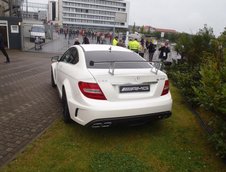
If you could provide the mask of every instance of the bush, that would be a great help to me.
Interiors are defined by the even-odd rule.
[[[213,144],[216,150],[216,155],[224,159],[226,158],[226,134],[225,136],[226,130],[226,123],[222,118],[218,116],[214,116],[210,122],[209,123],[210,127],[214,128],[214,129],[213,133],[209,136],[209,139]]]
[[[197,35],[192,35],[182,34],[178,41],[176,49],[179,53],[183,53],[185,57],[180,63],[174,64],[168,72],[169,77],[181,91],[185,97],[188,103],[190,103],[193,107],[197,106],[201,106],[207,110],[212,112],[217,115],[213,115],[210,121],[208,121],[213,131],[210,136],[209,139],[214,145],[217,151],[217,155],[223,158],[226,158],[226,90],[226,54],[223,53],[226,52],[225,45],[226,47],[226,28],[222,35],[218,39],[214,38],[213,34],[212,29],[208,29],[206,25],[203,30],[202,28]]]
[[[198,87],[200,78],[199,69],[199,67],[198,66],[194,67],[195,66],[191,67],[190,66],[187,62],[184,61],[177,64],[173,64],[171,68],[168,71],[168,75],[171,80],[173,80],[174,84],[180,89],[182,94],[188,103],[192,105],[192,106],[196,106],[197,104],[197,102],[193,88],[194,87]]]

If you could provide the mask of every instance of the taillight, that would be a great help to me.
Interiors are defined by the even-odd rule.
[[[169,80],[165,80],[165,82],[161,96],[166,95],[169,91]]]
[[[89,97],[87,98],[102,100],[106,100],[106,98],[102,91],[97,83],[93,83],[79,82],[79,84],[78,84],[80,89],[84,96]]]

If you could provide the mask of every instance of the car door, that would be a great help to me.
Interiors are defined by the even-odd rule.
[[[62,56],[59,61],[57,67],[56,79],[56,83],[60,92],[61,92],[62,88],[62,85],[65,78],[66,74],[67,73],[66,68],[65,66],[70,59],[71,57],[70,49],[68,49]]]
[[[57,71],[56,75],[57,85],[60,92],[62,91],[62,87],[65,80],[67,80],[71,81],[71,77],[73,74],[73,70],[74,66],[78,61],[77,49],[74,47],[72,47],[66,51],[60,59],[57,66]]]

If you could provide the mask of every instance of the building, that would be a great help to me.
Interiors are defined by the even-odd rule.
[[[21,6],[23,2],[23,0],[0,0],[0,16],[13,16],[20,17],[21,15]]]
[[[169,33],[177,33],[177,31],[173,29],[167,29],[161,28],[157,28],[150,26],[144,26],[144,31],[147,32],[154,32]]]
[[[23,20],[37,20],[42,21],[47,20],[47,16],[48,6],[46,2],[46,4],[40,3],[28,2],[30,1],[26,0],[27,1],[23,3],[22,10],[22,16]]]
[[[0,32],[2,33],[4,40],[4,45],[6,48],[13,49],[21,49],[21,24],[22,20],[21,15],[21,8],[23,1],[24,0],[0,0]]]
[[[57,5],[59,5],[58,1],[54,0],[49,0],[48,5],[48,21],[58,21],[59,19],[59,13],[58,9],[59,11],[59,6]]]
[[[129,14],[129,2],[122,0],[58,0],[58,5],[53,1],[49,1],[49,6],[52,6],[50,12],[53,20],[58,18],[60,24],[61,22],[63,26],[72,27],[79,29],[105,30],[112,31],[113,28],[120,29],[127,29],[129,21],[128,22]],[[52,16],[56,14],[56,18]]]
[[[38,11],[38,20],[43,21],[45,21],[47,18],[47,11],[40,11],[42,10]]]

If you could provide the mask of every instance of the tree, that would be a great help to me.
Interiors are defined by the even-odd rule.
[[[143,35],[144,31],[144,25],[140,28],[140,31]]]

